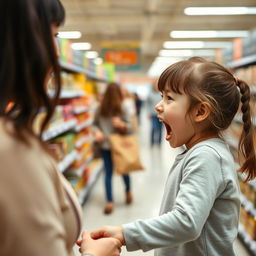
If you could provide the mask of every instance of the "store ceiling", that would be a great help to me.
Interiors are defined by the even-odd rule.
[[[212,1],[204,0],[61,0],[66,10],[66,24],[60,31],[77,30],[82,31],[82,38],[73,41],[80,42],[86,41],[92,43],[92,50],[101,51],[101,44],[104,42],[125,42],[130,41],[140,43],[142,54],[142,70],[147,72],[147,70],[163,45],[164,41],[170,40],[169,33],[173,30],[250,30],[256,28],[256,15],[247,15],[239,16],[235,15],[227,16],[188,16],[184,14],[184,8],[188,7],[207,6],[217,6],[221,7],[226,6],[256,6],[256,0],[216,0]],[[218,41],[232,39],[214,39]]]

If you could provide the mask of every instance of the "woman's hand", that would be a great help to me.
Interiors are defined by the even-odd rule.
[[[96,142],[101,143],[105,140],[105,137],[102,131],[98,130],[95,130],[94,133],[94,138]]]
[[[82,234],[82,240],[77,241],[77,245],[80,246],[80,250],[79,248],[80,253],[84,254],[86,253],[91,254],[94,256],[120,256],[122,243],[121,245],[120,241],[114,238],[104,238],[95,240],[91,238],[90,234],[85,231]]]
[[[121,130],[125,130],[127,127],[125,122],[123,121],[118,117],[112,117],[112,124],[114,127],[115,128]]]
[[[123,230],[121,226],[104,226],[92,232],[91,233],[91,238],[95,239],[111,237],[119,240],[122,245],[125,245],[124,235],[123,234]]]

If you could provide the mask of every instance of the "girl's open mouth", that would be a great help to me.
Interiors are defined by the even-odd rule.
[[[172,129],[171,128],[167,123],[163,122],[165,126],[166,130],[166,139],[168,142],[171,138],[173,133],[172,134]]]

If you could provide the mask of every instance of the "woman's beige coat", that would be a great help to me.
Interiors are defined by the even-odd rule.
[[[43,150],[39,142],[29,137],[30,145],[26,145],[17,140],[14,136],[7,132],[12,130],[12,126],[0,119],[0,255],[7,256],[15,255],[24,256],[61,256],[72,255],[72,248],[80,232],[81,224],[81,210],[75,194],[68,183],[57,169],[55,161]]]

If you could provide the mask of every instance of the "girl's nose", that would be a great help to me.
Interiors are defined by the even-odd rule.
[[[162,99],[160,102],[156,104],[155,109],[157,112],[162,112],[163,110],[162,103]]]

